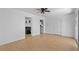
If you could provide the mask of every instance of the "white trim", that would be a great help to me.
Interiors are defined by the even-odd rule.
[[[25,38],[25,36],[23,37],[19,37],[21,38],[16,39],[9,41],[11,40],[0,43],[0,46],[3,45],[11,43],[16,41],[21,40]]]

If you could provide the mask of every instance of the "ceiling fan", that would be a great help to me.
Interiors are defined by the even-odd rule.
[[[47,9],[49,8],[41,8],[36,10],[40,10],[41,14],[46,14],[44,13],[49,12],[51,11]]]

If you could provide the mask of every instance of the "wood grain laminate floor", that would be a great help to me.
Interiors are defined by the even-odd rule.
[[[75,40],[72,38],[70,38],[58,35],[54,35],[44,34],[40,34],[42,35],[38,35],[33,37],[31,36],[32,35],[26,36],[26,38],[18,41],[7,44],[0,46],[0,51],[76,51],[77,49],[75,45],[76,45]]]

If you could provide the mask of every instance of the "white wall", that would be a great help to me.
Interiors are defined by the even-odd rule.
[[[0,12],[0,45],[11,42],[22,39],[26,38],[25,37],[25,27],[24,29],[25,25],[25,19],[24,21],[26,14],[22,12],[21,12],[11,9],[2,9],[1,7]]]
[[[75,18],[74,14],[69,15],[67,14],[63,15],[65,14],[60,15],[56,15],[52,14],[51,15],[47,15],[45,19],[45,33],[52,34],[58,34],[71,37],[75,37]]]
[[[8,43],[15,41],[20,40],[25,38],[25,17],[32,17],[32,36],[39,35],[40,33],[40,20],[39,22],[40,18],[40,17],[37,16],[23,11],[21,11],[17,9],[9,9],[11,8],[7,9],[6,8],[4,9],[1,8],[0,11],[0,45]]]
[[[64,15],[62,18],[62,35],[71,37],[75,37],[75,20],[76,22],[75,15],[73,14],[69,15]]]
[[[25,37],[25,18],[26,14],[23,12],[17,10],[11,9],[2,9],[1,7],[0,12],[0,45],[11,42],[22,39],[26,38]]]
[[[40,35],[40,18],[38,16],[34,15],[32,19],[32,36],[39,35]]]
[[[63,20],[56,15],[50,15],[50,14],[46,16],[45,19],[45,33],[52,34],[61,34],[61,24],[62,22],[61,21]]]
[[[79,14],[78,16],[78,8],[76,11],[76,20],[75,24],[76,22],[75,27],[75,37],[77,40],[78,43],[78,22],[79,24],[78,18]]]
[[[32,36],[39,35],[40,35],[40,19],[46,20],[44,19],[45,18],[40,15],[33,15],[32,18]],[[45,31],[45,26],[44,29]]]

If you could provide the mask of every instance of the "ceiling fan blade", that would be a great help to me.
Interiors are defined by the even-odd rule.
[[[47,12],[51,12],[48,10],[44,11]]]

